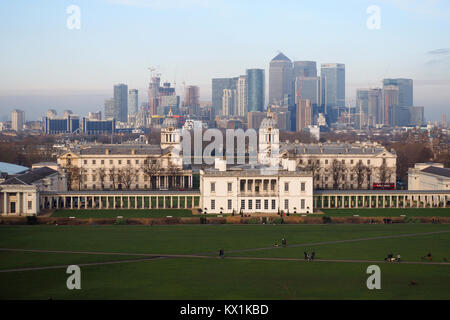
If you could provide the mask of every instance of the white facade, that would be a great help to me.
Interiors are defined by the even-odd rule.
[[[226,168],[225,160],[220,160],[214,169],[201,170],[200,177],[201,208],[205,213],[212,214],[253,213],[313,213],[313,186],[312,175],[308,172],[295,170],[295,166],[288,166],[275,169],[267,166],[239,166]]]
[[[408,190],[450,190],[450,169],[444,168],[443,164],[437,163],[417,163],[414,168],[409,169],[408,174]]]
[[[12,130],[17,131],[22,131],[25,122],[25,118],[24,111],[15,109],[12,113]]]

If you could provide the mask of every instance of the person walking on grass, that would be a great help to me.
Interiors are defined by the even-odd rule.
[[[221,249],[219,251],[219,257],[223,259],[224,257],[224,251],[225,250]]]
[[[311,254],[311,260],[314,260],[315,256],[315,252],[313,251]]]

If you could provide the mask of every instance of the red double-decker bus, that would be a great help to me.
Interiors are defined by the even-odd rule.
[[[395,188],[395,184],[393,183],[373,183],[373,189],[376,190],[394,190]]]

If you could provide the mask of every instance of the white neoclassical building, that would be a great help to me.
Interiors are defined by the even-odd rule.
[[[201,210],[210,214],[251,213],[313,213],[313,183],[311,173],[298,170],[293,161],[284,161],[284,166],[250,165],[242,165],[227,167],[226,160],[216,159],[215,167],[201,170],[200,177]]]
[[[417,163],[414,168],[410,168],[408,171],[408,190],[450,190],[450,168],[444,168],[444,165],[440,163]]]

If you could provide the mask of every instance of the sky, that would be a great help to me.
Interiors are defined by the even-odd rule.
[[[147,98],[146,90],[150,78],[149,67],[157,67],[162,79],[176,84],[177,93],[183,95],[183,85],[196,85],[200,87],[201,100],[211,100],[211,78],[232,77],[244,74],[247,68],[266,68],[266,87],[268,83],[268,68],[270,60],[280,52],[295,60],[312,60],[320,63],[344,63],[346,67],[346,97],[348,103],[354,103],[357,88],[380,87],[383,78],[412,78],[414,82],[414,105],[425,107],[426,120],[440,120],[442,113],[450,114],[450,0],[347,0],[337,1],[315,0],[130,0],[15,0],[0,2],[0,121],[11,119],[11,110],[18,108],[25,111],[27,120],[33,120],[45,115],[47,109],[53,108],[61,112],[68,108],[81,115],[104,109],[103,100],[113,96],[113,84],[123,83],[140,90],[140,102]],[[72,15],[66,8],[74,4],[80,8],[80,29],[69,29],[66,22]],[[380,9],[380,29],[368,28],[367,21],[374,16],[367,8],[374,5]]]

